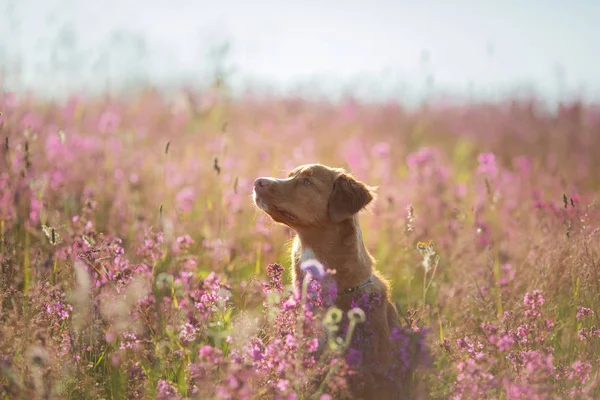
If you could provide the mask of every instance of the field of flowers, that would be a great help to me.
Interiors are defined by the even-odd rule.
[[[142,398],[325,399],[344,398],[361,357],[347,348],[353,329],[338,330],[339,314],[322,308],[319,282],[314,280],[305,295],[290,290],[289,229],[272,222],[253,206],[250,193],[256,176],[282,176],[299,164],[316,162],[345,167],[369,185],[378,186],[378,199],[361,217],[365,242],[391,284],[405,330],[396,333],[405,345],[397,356],[404,376],[398,382],[398,398],[515,399],[600,398],[600,213],[596,204],[600,191],[600,107],[573,102],[551,112],[535,101],[510,101],[493,105],[437,104],[410,111],[394,103],[366,104],[351,100],[335,103],[250,95],[232,100],[215,89],[201,93],[183,92],[172,98],[150,90],[128,99],[71,97],[60,103],[2,92],[0,99],[0,399],[119,399]],[[316,356],[321,332],[328,337],[326,351]]]

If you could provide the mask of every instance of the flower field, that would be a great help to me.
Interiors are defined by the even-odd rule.
[[[409,110],[393,102],[368,104],[352,100],[333,102],[249,95],[233,99],[215,89],[168,96],[149,90],[128,98],[89,98],[74,96],[59,102],[2,92],[0,99],[0,399],[132,399],[335,399],[349,397],[348,382],[359,379],[361,356],[350,345],[363,323],[363,311],[355,310],[346,329],[341,329],[339,310],[324,307],[326,294],[317,279],[307,281],[302,294],[290,288],[290,229],[274,223],[253,205],[251,195],[254,179],[261,176],[283,177],[297,165],[315,162],[345,168],[367,184],[378,187],[376,201],[360,216],[364,239],[379,268],[389,280],[404,329],[394,333],[403,346],[397,357],[398,399],[600,399],[600,214],[597,203],[600,193],[600,106],[574,102],[550,111],[535,100],[473,105],[437,104]]]

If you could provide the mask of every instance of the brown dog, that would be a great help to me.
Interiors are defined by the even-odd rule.
[[[374,269],[374,260],[364,245],[357,214],[374,199],[373,189],[354,178],[343,169],[333,168],[318,164],[299,166],[289,174],[287,179],[257,178],[254,184],[253,196],[255,204],[275,221],[286,225],[296,231],[292,252],[293,278],[296,287],[301,287],[304,272],[299,268],[302,261],[314,258],[320,261],[325,267],[337,271],[333,276],[336,282],[338,295],[335,301],[336,306],[347,312],[358,296],[375,296],[379,300],[365,309],[371,344],[363,359],[378,367],[378,371],[372,370],[367,371],[367,376],[361,375],[360,382],[352,384],[355,397],[379,399],[402,397],[385,383],[386,367],[392,362],[393,352],[390,336],[393,328],[400,326],[399,318],[395,307],[389,299],[389,283]]]

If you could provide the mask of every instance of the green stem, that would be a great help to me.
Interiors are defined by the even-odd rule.
[[[24,270],[24,293],[27,295],[30,284],[30,271],[29,267],[30,265],[29,248],[30,242],[29,233],[26,229],[25,232],[25,246],[23,266]]]
[[[327,374],[321,383],[316,393],[311,396],[312,399],[318,400],[325,390],[326,384],[330,377],[336,373],[339,368],[339,362],[330,368]],[[340,354],[345,354],[350,345],[351,339],[357,323],[357,321],[351,319],[349,325],[348,331],[345,338]]]
[[[54,282],[56,285],[57,281],[57,258],[55,257],[53,265],[53,272]]]
[[[439,260],[436,258],[434,269],[432,273],[431,277],[427,286],[425,290],[428,291],[428,290],[432,283],[434,278],[439,264]]]

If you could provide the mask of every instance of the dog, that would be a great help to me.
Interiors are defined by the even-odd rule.
[[[317,259],[328,269],[336,271],[332,276],[337,287],[336,306],[346,313],[358,297],[378,299],[366,309],[366,324],[369,328],[370,346],[363,350],[363,361],[371,366],[350,384],[354,397],[374,399],[401,398],[388,383],[386,368],[392,363],[394,355],[391,338],[393,328],[400,327],[400,320],[396,308],[389,298],[390,288],[388,281],[375,268],[375,260],[365,247],[357,214],[375,199],[375,189],[358,180],[345,170],[318,164],[301,165],[291,171],[286,179],[260,177],[254,181],[253,199],[256,206],[270,216],[274,221],[288,226],[296,232],[292,248],[292,278],[296,288],[302,287],[303,271],[299,268],[302,262],[309,259]]]

